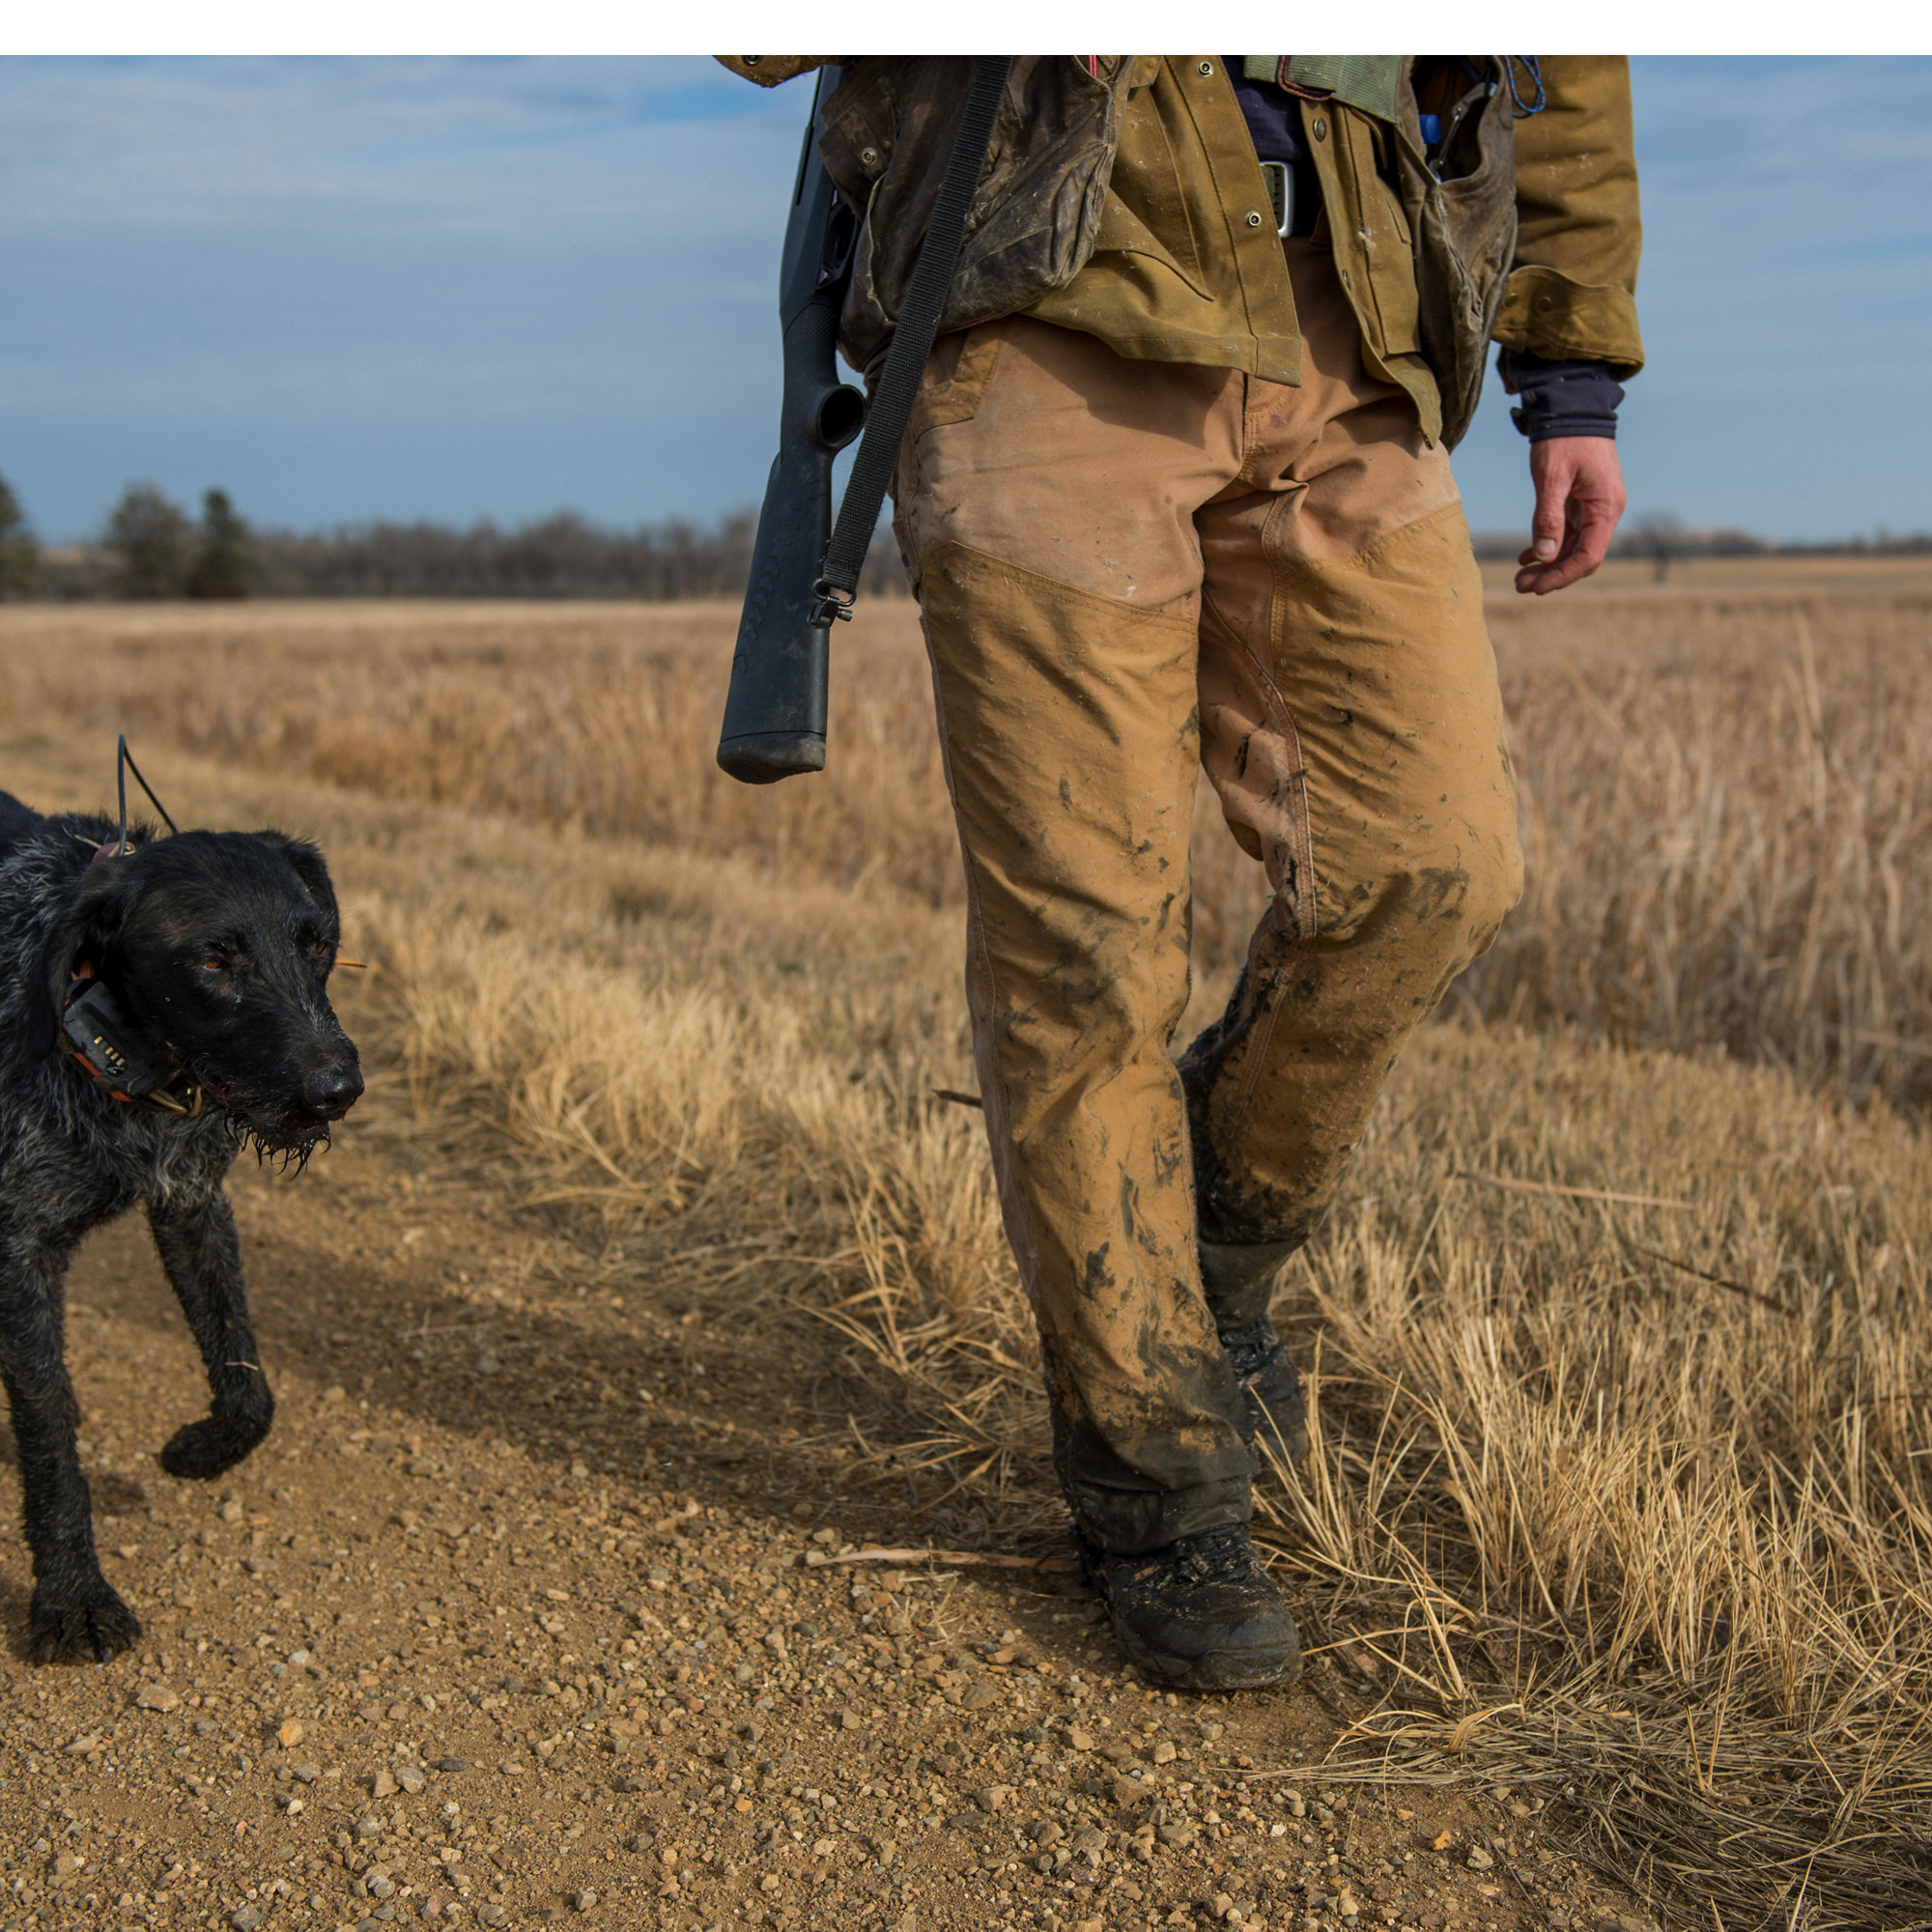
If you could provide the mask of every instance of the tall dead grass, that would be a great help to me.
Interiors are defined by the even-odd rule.
[[[1932,1094],[1932,709],[1926,646],[1932,588],[1906,574],[1876,594],[1702,592],[1492,607],[1522,797],[1528,895],[1495,949],[1456,988],[1461,1011],[1530,1025],[1570,1024],[1625,1043],[1722,1051],[1915,1105]],[[0,611],[0,729],[49,717],[351,790],[497,812],[602,837],[741,858],[775,877],[876,886],[938,906],[959,902],[960,877],[914,611],[888,600],[840,632],[835,668],[832,768],[824,778],[750,790],[723,777],[712,756],[735,614],[724,606],[255,606],[211,612],[181,611]],[[1197,970],[1216,990],[1237,964],[1263,904],[1263,880],[1224,835],[1204,791],[1196,820]]]
[[[1277,1311],[1315,1372],[1315,1445],[1304,1467],[1264,1487],[1264,1515],[1345,1735],[1321,1776],[1498,1779],[1572,1816],[1605,1867],[1707,1924],[1872,1928],[1932,1921],[1932,1147],[1909,1103],[1926,1020],[1919,609],[1904,599],[1813,609],[1683,600],[1609,602],[1501,620],[1531,837],[1532,898],[1449,1024],[1428,1030],[1399,1070],[1328,1228],[1288,1273]],[[533,1206],[593,1220],[623,1264],[724,1307],[757,1295],[809,1311],[849,1377],[877,1467],[938,1472],[948,1535],[1044,1533],[1054,1515],[1030,1323],[1005,1249],[977,1117],[933,1095],[971,1081],[945,890],[899,880],[792,818],[790,850],[718,857],[716,828],[624,838],[581,807],[554,833],[524,793],[496,818],[437,802],[392,771],[292,798],[288,780],[318,772],[301,737],[272,781],[236,768],[270,757],[206,725],[228,766],[167,761],[185,809],[203,819],[298,818],[323,833],[377,976],[351,995],[379,1071],[457,1151],[514,1162]],[[207,673],[186,633],[31,630],[9,615],[0,642],[21,786],[41,801],[101,665],[117,666],[156,733],[178,738],[253,687],[239,645]],[[485,678],[480,633],[457,654],[375,612],[389,688],[372,695],[338,666],[327,688],[346,715],[390,718],[401,750],[438,738],[426,693],[448,707]],[[525,689],[569,684],[572,646],[514,639],[503,616],[473,612]],[[813,806],[848,836],[892,795],[879,770],[832,782]],[[299,614],[307,660],[380,649]],[[694,708],[665,769],[707,761],[712,718]],[[1205,872],[1237,932],[1243,871]],[[453,732],[456,795],[487,769]],[[873,639],[884,659],[917,683],[909,639]],[[917,822],[927,799],[904,764],[900,818]]]

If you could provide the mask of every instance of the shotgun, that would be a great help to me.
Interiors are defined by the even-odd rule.
[[[783,371],[780,448],[770,472],[758,522],[717,758],[722,769],[744,782],[762,783],[825,768],[830,629],[811,621],[820,571],[832,530],[834,458],[859,435],[866,418],[866,396],[838,378],[835,358],[838,323],[849,284],[860,225],[858,213],[836,188],[817,153],[825,104],[846,74],[843,66],[820,70],[797,174],[781,261],[780,304]]]

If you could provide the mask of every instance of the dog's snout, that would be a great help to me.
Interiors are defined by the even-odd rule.
[[[302,1083],[301,1094],[305,1106],[318,1116],[334,1119],[347,1112],[364,1091],[364,1079],[355,1065],[320,1068],[310,1073]]]

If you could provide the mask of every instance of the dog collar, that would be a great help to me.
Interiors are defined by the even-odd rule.
[[[56,1044],[98,1089],[119,1103],[178,1118],[194,1119],[203,1112],[206,1097],[204,1088],[156,1056],[137,1037],[106,986],[94,978],[91,967],[83,962],[66,992]]]

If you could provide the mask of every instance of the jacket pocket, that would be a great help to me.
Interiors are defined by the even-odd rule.
[[[1323,184],[1328,205],[1329,227],[1338,267],[1371,352],[1382,360],[1417,353],[1420,347],[1415,254],[1407,216],[1397,194],[1378,166],[1376,126],[1365,116],[1339,103],[1323,103],[1323,115],[1333,131],[1334,176]]]
[[[1443,402],[1443,441],[1452,448],[1465,431],[1480,399],[1492,336],[1518,240],[1512,99],[1498,78],[1491,80],[1485,102],[1464,117],[1444,179],[1425,159],[1412,90],[1404,89],[1403,121],[1395,131],[1397,164],[1413,241],[1421,348],[1437,380]]]

